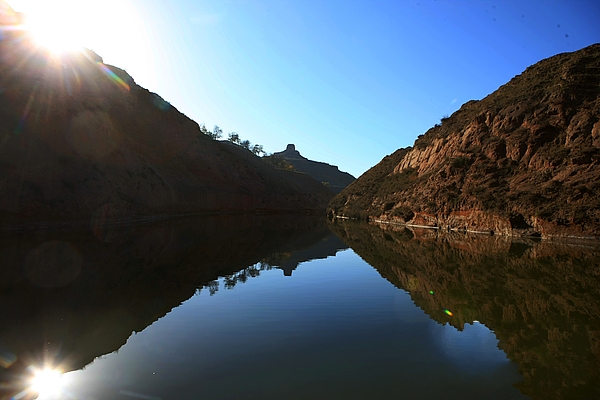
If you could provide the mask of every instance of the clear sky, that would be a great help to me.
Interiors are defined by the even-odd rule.
[[[470,99],[481,99],[537,61],[559,53],[576,50],[600,41],[600,0],[451,0],[389,0],[385,1],[367,0],[102,0],[7,0],[16,9],[36,18],[54,21],[51,26],[71,29],[72,36],[101,55],[107,63],[126,69],[139,84],[160,95],[192,119],[209,127],[218,124],[225,133],[235,131],[244,139],[263,145],[267,152],[281,151],[291,142],[307,158],[336,165],[357,177],[398,148],[412,145],[417,137]]]

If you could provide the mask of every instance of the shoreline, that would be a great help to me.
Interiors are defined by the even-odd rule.
[[[444,228],[440,226],[412,224],[404,222],[375,219],[369,219],[365,221],[354,219],[344,216],[334,216],[335,219],[359,221],[369,223],[375,223],[380,225],[401,226],[408,228],[427,229],[440,232],[453,232],[463,234],[473,234],[491,236],[496,236],[522,238],[557,241],[582,241],[590,243],[591,242],[600,244],[600,236],[595,236],[560,235],[541,235],[539,234],[535,235],[521,234],[512,230],[510,235],[498,231],[488,230],[474,230],[455,228]]]

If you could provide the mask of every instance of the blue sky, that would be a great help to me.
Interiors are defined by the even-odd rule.
[[[595,0],[561,1],[390,0],[386,1],[246,0],[122,0],[110,13],[127,21],[138,21],[135,30],[107,21],[105,38],[112,31],[112,39],[88,44],[110,63],[126,69],[139,84],[160,95],[192,119],[209,127],[217,124],[226,132],[237,131],[242,138],[263,145],[267,152],[282,151],[288,143],[295,143],[298,150],[308,158],[333,164],[357,176],[400,147],[410,146],[418,136],[470,99],[481,99],[537,61],[562,52],[573,51],[600,41],[600,2]],[[34,0],[13,0],[13,7],[34,14]]]

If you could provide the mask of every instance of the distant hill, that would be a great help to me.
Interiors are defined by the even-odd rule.
[[[0,190],[0,214],[3,220],[47,221],[77,219],[135,218],[146,215],[184,213],[245,212],[323,212],[332,194],[318,182],[303,174],[275,169],[247,150],[233,144],[214,140],[201,132],[198,125],[159,96],[137,85],[131,76],[123,70],[103,63],[101,57],[90,51],[76,52],[57,56],[36,45],[26,31],[5,29],[0,40]]]
[[[445,229],[483,231],[511,235],[600,237],[600,43],[575,52],[557,55],[535,64],[481,101],[469,101],[453,114],[419,137],[412,148],[401,149],[386,157],[333,199],[329,207],[329,215],[422,225]]]
[[[347,173],[339,170],[337,166],[330,165],[326,163],[309,160],[301,155],[295,148],[295,144],[288,144],[285,151],[273,153],[273,155],[282,158],[290,163],[296,171],[310,175],[318,181],[322,183],[335,193],[339,193],[357,178]]]

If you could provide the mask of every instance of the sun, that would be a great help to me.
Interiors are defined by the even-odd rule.
[[[14,10],[22,13],[25,17],[25,28],[29,30],[38,44],[56,53],[78,50],[85,47],[98,51],[106,48],[111,49],[111,53],[124,53],[134,43],[144,42],[144,31],[142,23],[138,17],[139,11],[132,5],[139,3],[134,0],[7,0]]]
[[[68,24],[62,24],[42,19],[30,18],[27,23],[27,27],[32,34],[36,43],[46,48],[54,53],[60,53],[76,51],[81,49],[83,45],[80,41],[80,37],[76,29]]]
[[[90,39],[90,30],[97,15],[94,11],[94,2],[83,0],[55,0],[53,1],[29,1],[24,4],[29,7],[25,13],[25,28],[30,31],[36,43],[55,53],[69,52],[79,50],[85,45],[85,41]],[[18,0],[12,2],[19,4]]]
[[[59,55],[63,53],[77,51],[87,47],[103,58],[104,63],[114,65],[126,70],[141,81],[155,81],[155,59],[153,54],[157,46],[164,46],[161,35],[154,29],[149,29],[155,22],[145,8],[146,0],[5,0],[14,10],[23,16],[24,28],[30,32],[34,42],[41,49],[47,49],[52,54]]]
[[[62,388],[62,380],[61,382],[62,375],[58,370],[46,368],[48,369],[44,369],[35,371],[34,376],[31,382],[31,390],[38,394],[37,400],[56,398],[61,392]]]

